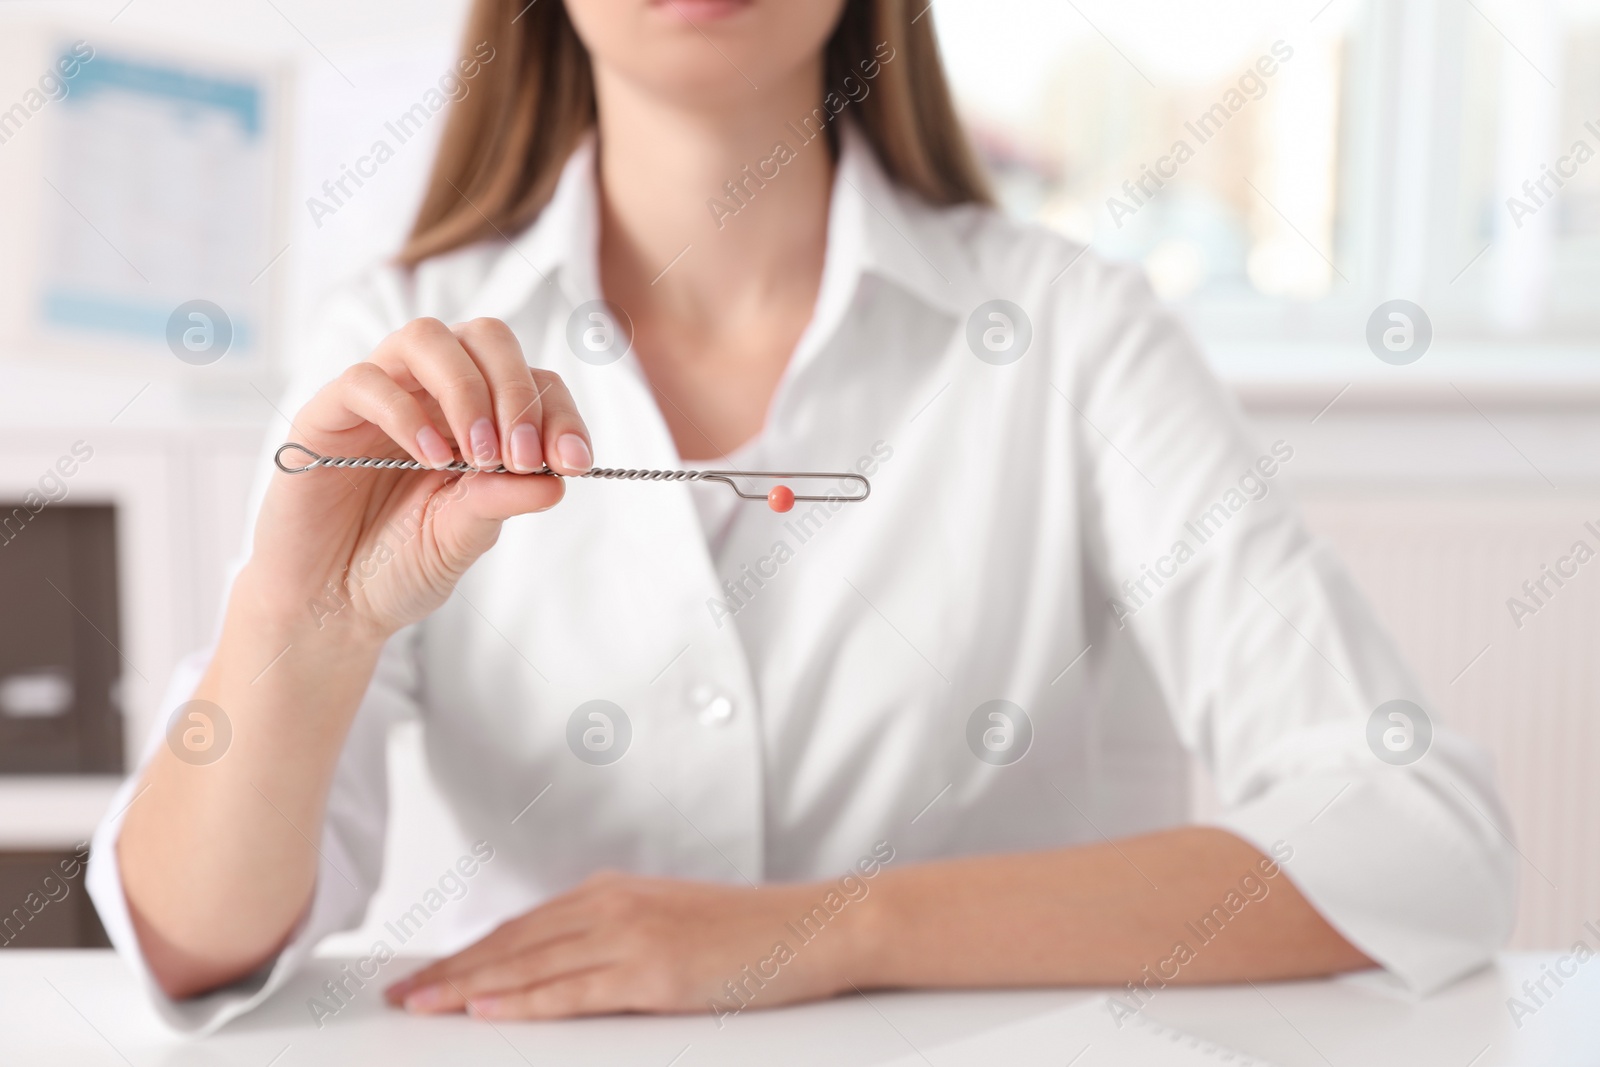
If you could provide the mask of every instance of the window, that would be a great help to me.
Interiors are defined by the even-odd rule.
[[[934,13],[956,97],[1009,209],[1092,245],[1099,254],[1142,262],[1158,292],[1183,304],[1209,341],[1353,341],[1372,307],[1396,296],[1427,307],[1439,336],[1533,337],[1548,341],[1593,337],[1600,315],[1600,158],[1579,164],[1600,152],[1600,0],[1528,3],[1517,0],[1315,0],[1293,4],[1260,0],[935,0]],[[1528,213],[1507,203],[1531,179],[1542,202]],[[1544,165],[1565,175],[1536,189]]]

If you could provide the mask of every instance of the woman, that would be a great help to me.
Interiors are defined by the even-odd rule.
[[[385,818],[384,731],[397,717],[421,717],[431,771],[475,853],[461,860],[462,897],[414,915],[475,944],[392,985],[389,999],[411,1011],[541,1018],[625,1011],[726,1013],[878,986],[1133,985],[1139,998],[1166,984],[1319,976],[1379,964],[1422,989],[1483,962],[1509,930],[1513,869],[1481,758],[1444,730],[1408,767],[1381,760],[1365,739],[1375,709],[1418,692],[1346,577],[1272,488],[1295,443],[1256,448],[1184,335],[1132,271],[995,213],[951,111],[927,13],[899,1],[477,0],[465,47],[481,63],[454,114],[402,261],[344,300],[302,366],[293,439],[324,455],[381,454],[579,475],[593,464],[860,471],[874,480],[870,500],[773,513],[712,483],[639,485],[493,474],[322,471],[271,477],[215,650],[174,682],[169,709],[195,697],[224,710],[233,738],[223,758],[199,766],[160,740],[97,840],[91,882],[106,925],[174,1023],[210,1027],[264,998],[326,933],[355,926],[381,873]],[[1187,826],[1177,741],[1207,761],[1225,807],[1216,826]]]

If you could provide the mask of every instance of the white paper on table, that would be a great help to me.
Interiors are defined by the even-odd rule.
[[[997,1063],[1013,1067],[1196,1067],[1272,1067],[1264,1061],[1248,1057],[1138,1015],[1124,1015],[1119,1022],[1111,1010],[1109,998],[1101,996],[1077,1006],[1052,1012],[890,1061],[885,1067],[992,1067]]]

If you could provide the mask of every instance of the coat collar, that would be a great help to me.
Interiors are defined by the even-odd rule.
[[[950,228],[939,224],[939,211],[893,183],[883,170],[870,144],[850,120],[841,125],[841,152],[832,188],[823,287],[846,305],[865,275],[877,277],[907,292],[932,309],[960,316],[972,307],[972,267]],[[599,222],[595,134],[589,133],[566,161],[551,200],[532,225],[508,242],[492,265],[476,302],[484,313],[506,318],[521,309],[542,288],[556,288],[573,304],[600,298],[598,256]]]
[[[973,279],[966,252],[959,246],[949,225],[941,223],[940,210],[929,206],[916,195],[894,184],[882,167],[873,148],[853,122],[845,122],[841,132],[841,156],[835,176],[830,213],[828,260],[838,260],[841,272],[857,283],[862,275],[875,276],[910,293],[932,309],[955,314],[966,314]]]

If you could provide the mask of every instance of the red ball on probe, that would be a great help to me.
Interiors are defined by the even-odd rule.
[[[767,498],[770,507],[773,511],[781,513],[788,512],[794,507],[795,497],[793,490],[783,485],[778,485],[769,491]]]

